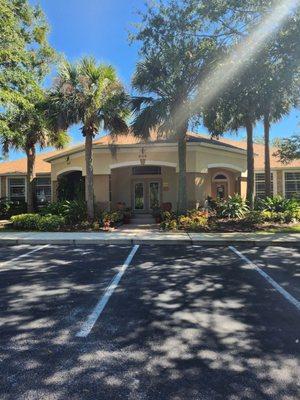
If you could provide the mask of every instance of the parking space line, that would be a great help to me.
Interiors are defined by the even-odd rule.
[[[49,244],[47,244],[45,245],[39,246],[39,247],[28,252],[12,259],[4,262],[0,263],[0,267],[2,267],[9,264],[19,260],[23,258],[27,257],[32,254],[45,248],[49,247]]]
[[[135,245],[132,249],[130,253],[119,271],[114,277],[111,282],[106,289],[104,295],[100,299],[78,333],[77,332],[76,337],[80,337],[82,338],[87,337],[93,328],[93,327],[103,311],[111,296],[118,285],[127,268],[128,268],[131,262],[139,247],[139,245]]]
[[[274,287],[284,298],[292,304],[300,311],[300,302],[289,293],[281,286],[275,281],[265,272],[254,263],[250,260],[233,246],[229,246],[228,248],[238,256],[256,271]]]

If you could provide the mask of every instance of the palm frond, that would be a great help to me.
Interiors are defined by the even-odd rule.
[[[145,139],[149,138],[151,129],[156,129],[160,127],[165,124],[168,119],[168,106],[167,102],[163,99],[153,100],[145,106],[140,108],[131,126],[133,132],[135,136],[142,137]]]

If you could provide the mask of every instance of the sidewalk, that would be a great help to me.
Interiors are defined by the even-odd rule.
[[[289,234],[283,233],[196,233],[174,232],[161,232],[155,229],[151,229],[147,230],[143,229],[124,229],[119,231],[111,232],[38,232],[0,232],[0,245],[33,244],[68,244],[72,245],[93,244],[130,244],[179,245],[205,245],[222,246],[233,245],[261,246],[274,245],[293,246],[300,247],[300,233],[294,233]]]

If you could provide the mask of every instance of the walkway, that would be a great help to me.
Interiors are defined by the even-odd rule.
[[[251,246],[283,245],[287,246],[291,245],[300,247],[300,233],[294,233],[289,234],[283,233],[196,233],[174,232],[161,232],[155,227],[151,229],[135,229],[122,227],[122,229],[112,232],[13,232],[0,232],[0,245],[31,244],[134,244],[148,244],[163,245],[167,244],[186,245],[190,244],[207,245],[219,245],[244,244]]]

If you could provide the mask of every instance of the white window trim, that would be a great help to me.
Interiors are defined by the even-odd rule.
[[[273,196],[277,195],[278,191],[277,184],[277,171],[275,170],[271,170],[271,174],[273,174]],[[266,172],[263,170],[255,170],[254,173],[254,194],[256,198],[256,174],[263,174]]]
[[[25,197],[25,202],[27,202],[27,181],[26,176],[18,175],[8,175],[6,179],[6,196],[10,201],[10,194],[9,179],[12,178],[22,178],[24,179]]]
[[[283,189],[284,196],[286,199],[286,184],[285,173],[289,173],[291,172],[296,173],[300,173],[300,169],[294,169],[292,170],[282,170],[282,174],[284,175],[282,175]]]
[[[48,185],[42,184],[44,185],[38,185],[37,182],[35,188],[36,188],[40,186],[45,187],[50,187],[51,194],[50,195],[50,202],[52,199],[52,185],[51,176],[49,175],[37,175],[35,179],[36,179],[36,183],[37,181],[37,180],[41,178],[41,179],[45,178],[50,179],[50,184]],[[36,193],[35,194],[36,196]]]

